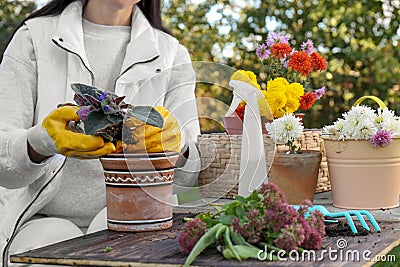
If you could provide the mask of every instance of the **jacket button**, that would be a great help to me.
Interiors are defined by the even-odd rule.
[[[59,40],[61,42],[63,42],[63,38],[60,37]]]

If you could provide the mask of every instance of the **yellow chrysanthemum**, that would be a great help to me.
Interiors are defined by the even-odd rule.
[[[271,91],[273,92],[267,91],[265,95],[267,100],[270,107],[271,112],[275,115],[276,110],[283,108],[285,106],[287,99],[284,93],[285,92],[275,91]]]
[[[245,82],[259,89],[261,88],[259,84],[257,82],[257,78],[255,74],[252,71],[238,70],[234,72],[230,79],[232,80],[236,80],[240,81]]]
[[[272,120],[273,118],[273,114],[267,100],[267,93],[265,90],[261,90],[264,96],[265,97],[258,100],[258,104],[260,112],[260,115],[265,117],[269,120]]]
[[[287,112],[283,109],[279,109],[274,112],[274,117],[276,118],[280,118]]]
[[[300,105],[299,100],[298,98],[293,98],[295,97],[288,96],[287,99],[285,107],[286,112],[289,113],[293,113],[298,109]]]
[[[285,78],[279,77],[272,80],[268,81],[267,86],[267,91],[281,91],[286,92],[287,88],[289,85],[288,81]]]
[[[304,87],[299,83],[290,83],[288,87],[286,93],[286,95],[294,98],[298,99],[299,102],[300,98],[300,97],[304,95]]]

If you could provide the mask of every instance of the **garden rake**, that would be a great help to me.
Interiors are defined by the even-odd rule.
[[[370,212],[363,210],[351,210],[336,212],[329,212],[324,206],[320,205],[315,205],[313,206],[308,208],[309,211],[313,211],[318,210],[326,217],[335,218],[345,217],[350,227],[352,232],[355,234],[359,233],[358,232],[354,223],[352,216],[356,216],[357,218],[360,222],[363,228],[367,230],[367,231],[371,231],[365,220],[363,217],[364,214],[368,219],[374,228],[377,232],[380,232],[381,230],[379,226],[374,218]],[[294,205],[294,206],[297,210],[301,207],[298,205]],[[331,222],[333,221],[332,220],[326,220],[324,221]]]

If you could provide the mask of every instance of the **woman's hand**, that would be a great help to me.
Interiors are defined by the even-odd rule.
[[[180,152],[180,147],[181,135],[178,122],[174,116],[164,107],[157,106],[155,108],[162,116],[164,120],[164,124],[163,128],[160,128],[145,124],[144,122],[140,121],[133,117],[126,120],[124,127],[131,129],[128,133],[132,135],[127,139],[132,139],[132,144],[123,139],[123,144],[124,152],[139,152],[143,153],[147,152],[149,153],[169,151],[173,151]],[[126,137],[122,138],[126,139]]]
[[[37,155],[41,155],[44,157],[59,153],[68,157],[74,157],[84,159],[89,159],[96,158],[116,151],[116,149],[113,143],[108,142],[104,142],[103,138],[99,136],[90,135],[74,132],[69,129],[68,124],[70,121],[74,121],[78,122],[80,119],[76,112],[80,108],[76,106],[64,106],[54,110],[43,120],[42,125],[37,125],[28,131],[28,150],[31,149],[35,152],[30,151],[31,160],[38,159]]]

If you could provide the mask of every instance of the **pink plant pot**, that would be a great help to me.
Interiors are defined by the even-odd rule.
[[[222,117],[225,128],[228,135],[242,135],[243,131],[243,123],[241,119],[237,116],[225,116],[223,117]],[[262,131],[263,134],[267,134],[266,127],[265,129],[265,124],[267,121],[268,120],[264,117],[261,117]]]

